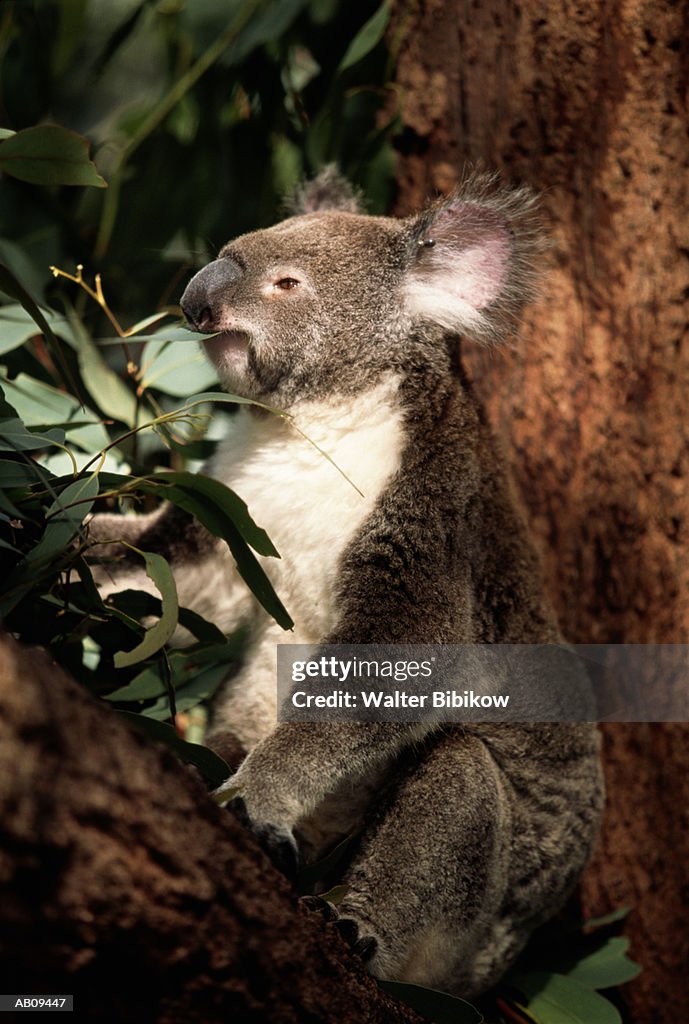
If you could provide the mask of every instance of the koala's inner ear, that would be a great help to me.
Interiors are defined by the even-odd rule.
[[[363,212],[360,194],[339,171],[335,164],[329,164],[322,169],[316,177],[301,184],[286,204],[288,213],[296,215],[332,210],[353,213]]]
[[[501,190],[492,176],[477,176],[467,182],[449,197],[435,204],[411,222],[410,254],[404,287],[406,306],[413,315],[453,333],[468,334],[480,339],[497,340],[503,336],[523,304],[532,296],[535,277],[535,258],[540,248],[540,234],[534,212],[535,198],[528,190]]]

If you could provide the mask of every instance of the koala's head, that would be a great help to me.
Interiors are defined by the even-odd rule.
[[[534,213],[534,197],[526,190],[501,190],[493,176],[474,175],[453,193],[416,216],[404,219],[368,216],[359,212],[355,194],[331,168],[300,190],[294,205],[295,215],[270,228],[239,237],[222,248],[219,257],[196,274],[182,296],[181,305],[190,324],[198,331],[215,335],[204,344],[224,386],[234,393],[287,407],[299,400],[358,391],[384,374],[446,356],[448,340],[464,334],[488,341],[501,338],[531,293],[540,236]]]

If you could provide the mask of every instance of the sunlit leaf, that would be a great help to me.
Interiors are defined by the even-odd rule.
[[[0,355],[8,352],[22,345],[29,339],[40,333],[37,325],[32,316],[21,305],[8,305],[0,308]],[[56,321],[62,319],[51,312],[45,311],[45,318],[55,332]]]
[[[131,650],[118,652],[114,657],[115,668],[127,667],[145,659],[160,650],[171,637],[178,623],[178,599],[174,578],[168,562],[162,555],[152,552],[147,552],[132,548],[144,558],[146,575],[151,579],[161,594],[162,604],[162,613],[159,620],[147,630],[141,642]]]
[[[175,397],[189,396],[213,386],[217,381],[217,373],[203,353],[197,348],[191,347],[186,340],[170,340],[184,328],[171,328],[169,332],[162,330],[160,339],[157,337],[147,342],[140,357],[140,363],[143,373],[141,381],[141,388],[153,388]]]
[[[96,413],[85,408],[73,396],[22,373],[10,380],[0,369],[0,378],[7,397],[12,403],[27,427],[45,428],[59,426],[69,433],[70,441],[78,445],[85,451],[92,453],[100,450],[108,444],[109,438]]]
[[[133,392],[107,364],[97,347],[78,321],[74,320],[75,328],[75,340],[80,371],[85,385],[100,409],[108,416],[121,421],[131,428],[135,425],[137,412],[137,402]]]

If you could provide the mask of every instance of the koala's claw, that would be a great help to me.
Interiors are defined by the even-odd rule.
[[[359,926],[353,918],[346,917],[340,918],[336,906],[320,896],[308,895],[301,898],[301,903],[310,910],[321,914],[326,921],[333,924],[345,941],[350,947],[352,952],[366,963],[373,957],[377,949],[377,940],[371,936],[366,936],[359,938]]]
[[[355,920],[351,918],[343,917],[334,921],[334,926],[339,932],[342,937],[349,946],[353,954],[357,956],[365,963],[371,960],[375,953],[377,948],[377,940],[371,936],[367,936],[359,937],[359,926]]]
[[[245,802],[241,796],[235,796],[228,805],[242,823],[253,832],[263,849],[277,868],[289,879],[295,879],[300,866],[300,858],[296,842],[292,834],[289,830],[268,824],[258,824],[253,822],[247,811]]]

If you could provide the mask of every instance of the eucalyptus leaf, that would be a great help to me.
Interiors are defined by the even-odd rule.
[[[46,512],[47,525],[40,540],[27,556],[27,567],[35,567],[60,555],[77,534],[84,518],[92,508],[93,502],[99,491],[99,483],[97,473],[91,476],[78,479],[64,488]]]
[[[0,458],[0,488],[7,489],[18,487],[27,487],[37,483],[41,483],[52,477],[45,469],[39,467],[36,462],[30,459],[26,462]]]
[[[266,532],[255,523],[250,514],[246,503],[232,490],[218,480],[200,473],[165,471],[141,479],[140,484],[144,491],[151,484],[160,484],[164,488],[158,491],[164,498],[167,487],[173,487],[188,495],[188,511],[195,513],[197,509],[205,517],[201,521],[217,536],[222,536],[223,520],[228,519],[237,529],[243,539],[261,555],[279,558],[279,554]],[[217,512],[217,518],[211,520],[210,513],[211,509]],[[208,500],[203,505],[199,501],[200,496]],[[178,497],[175,503],[184,507]]]
[[[630,981],[640,973],[641,967],[627,956],[629,945],[629,939],[625,937],[611,937],[599,949],[577,960],[569,969],[559,968],[560,972],[569,978],[591,988],[598,989],[610,988]]]
[[[178,736],[173,727],[135,713],[118,710],[117,714],[126,721],[136,730],[151,740],[162,743],[169,747],[182,762],[195,765],[200,772],[213,788],[217,787],[232,774],[228,765],[214,752],[203,746],[186,742]]]
[[[163,332],[164,336],[147,341],[140,358],[142,373],[140,384],[142,389],[153,388],[175,397],[182,397],[202,391],[217,383],[217,373],[201,351],[190,347],[186,340],[173,340],[174,333],[185,329],[172,327],[169,332]]]
[[[107,187],[107,183],[97,172],[95,166],[89,159],[89,141],[77,133],[57,125],[46,124],[27,128],[17,132],[10,137],[0,140],[0,170],[29,183],[45,185],[71,185]]]
[[[389,21],[391,11],[389,1],[385,0],[374,14],[362,27],[349,45],[339,65],[338,71],[343,72],[357,63],[370,52],[382,38]]]
[[[20,419],[15,418],[0,419],[0,451],[13,452],[39,450],[56,444],[60,445],[64,443],[65,435],[64,430],[52,429],[41,433],[28,431]]]
[[[121,421],[131,428],[136,425],[137,413],[137,402],[134,393],[106,363],[96,345],[77,320],[73,320],[78,362],[83,381],[98,407],[108,416]]]
[[[176,693],[176,706],[178,712],[189,710],[201,702],[210,700],[227,677],[228,673],[227,665],[218,664],[210,666],[203,671],[196,674],[193,679]],[[157,720],[165,720],[170,717],[169,701],[166,696],[161,696],[153,707],[143,709],[142,714]]]
[[[0,308],[0,355],[8,352],[20,346],[41,332],[32,315],[19,304],[10,304]],[[67,319],[49,310],[44,310],[43,315],[55,334],[71,333]]]
[[[73,396],[23,373],[10,380],[0,369],[0,377],[6,395],[27,427],[43,428],[58,426],[70,433],[70,441],[78,445],[85,451],[91,453],[99,451],[109,443],[109,436],[99,420],[98,414],[84,407]]]
[[[483,1024],[483,1015],[468,1002],[444,992],[411,984],[387,981],[378,981],[380,987],[395,998],[411,1007],[422,1016],[438,1024]]]
[[[525,997],[524,1008],[541,1024],[621,1024],[621,1016],[612,1003],[596,992],[572,979],[555,973],[536,972],[512,975],[515,984]]]
[[[53,332],[46,318],[33,297],[16,274],[7,264],[0,262],[0,289],[19,302],[22,306],[31,316],[43,335],[46,343],[58,366],[65,386],[81,401],[81,392],[66,363],[59,340]]]
[[[238,657],[238,646],[230,642],[222,644],[213,644],[171,651],[168,656],[172,683],[175,689],[182,690],[185,686],[210,669],[220,667],[221,675],[227,675],[228,665]],[[118,702],[147,700],[161,696],[166,693],[166,681],[161,673],[159,663],[155,662],[148,665],[133,679],[127,684],[107,694],[107,700]]]
[[[262,555],[276,557],[277,552],[264,530],[257,526],[250,517],[246,504],[223,484],[201,474],[166,472],[135,480],[137,490],[155,494],[190,512],[214,535],[223,539],[227,542],[240,574],[266,611],[285,629],[292,629],[293,621],[277,595],[267,575],[251,550],[249,544]]]
[[[141,642],[131,650],[118,652],[114,657],[114,664],[117,669],[136,664],[160,650],[171,637],[177,627],[178,619],[178,599],[174,578],[168,562],[163,556],[153,552],[147,552],[132,548],[144,558],[146,574],[153,582],[160,592],[162,601],[162,613],[159,620],[147,630]]]
[[[149,615],[160,616],[162,612],[162,604],[160,599],[145,591],[131,589],[117,592],[111,595],[108,600],[109,605],[114,606],[136,619],[140,620]],[[179,624],[185,628],[201,642],[214,645],[225,645],[230,642],[216,626],[191,609],[180,607],[178,611]]]

